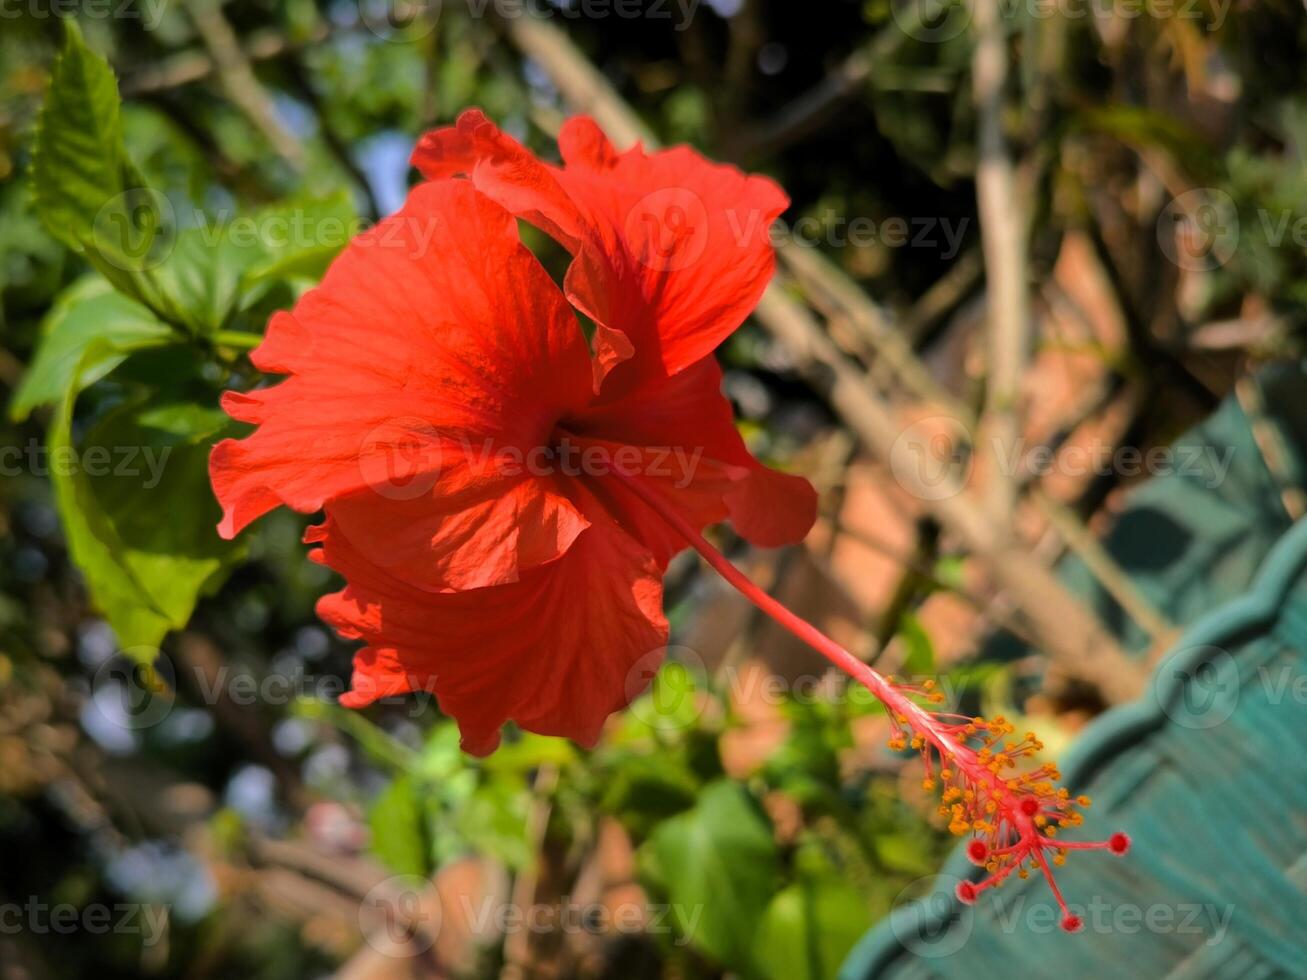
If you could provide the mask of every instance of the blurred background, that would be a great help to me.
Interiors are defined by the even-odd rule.
[[[757,552],[721,530],[716,540],[761,584],[886,672],[935,680],[958,711],[1007,715],[1062,757],[1105,710],[1157,692],[1154,672],[1204,613],[1247,592],[1269,551],[1303,513],[1307,404],[1300,365],[1307,298],[1307,12],[1298,0],[899,2],[892,0],[425,0],[3,0],[0,63],[0,378],[6,395],[0,491],[0,977],[830,978],[865,932],[931,889],[952,844],[915,758],[888,750],[885,716],[687,556],[672,564],[666,585],[674,646],[650,693],[613,719],[595,751],[514,731],[488,760],[463,757],[454,725],[418,696],[351,713],[333,703],[348,684],[351,650],[313,617],[313,602],[338,584],[299,543],[307,519],[279,510],[229,546],[217,541],[203,460],[223,426],[217,392],[257,382],[240,341],[311,284],[351,232],[398,208],[413,178],[407,159],[417,136],[475,105],[547,159],[562,118],[589,112],[620,146],[682,143],[779,180],[794,202],[777,225],[778,276],[755,317],[719,351],[742,430],[760,457],[811,479],[821,492],[821,520],[801,548]],[[121,179],[166,226],[169,253],[154,294],[68,232],[81,218],[42,176],[68,161],[46,132],[95,162],[83,198]],[[1165,827],[1165,798],[1119,792],[1112,825]],[[193,344],[155,342],[155,313],[180,294]],[[1188,954],[1175,929],[1146,936],[1163,975]],[[1190,976],[1301,976],[1281,959],[1266,972],[1198,971]],[[539,235],[527,239],[552,270],[567,259]],[[973,964],[965,945],[922,962]],[[1291,675],[1283,710],[1303,707]],[[245,218],[256,243],[232,243]]]

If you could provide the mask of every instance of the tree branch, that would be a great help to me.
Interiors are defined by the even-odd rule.
[[[241,47],[237,36],[221,10],[221,0],[189,0],[187,10],[211,57],[223,85],[233,102],[265,137],[275,151],[298,173],[305,169],[304,151],[300,141],[286,129],[278,117],[271,99],[256,77],[249,59]]]
[[[1025,279],[1027,263],[1027,221],[1015,191],[1015,178],[1003,131],[1003,95],[1008,72],[1007,43],[999,4],[993,0],[972,0],[972,22],[977,36],[972,69],[973,94],[978,113],[978,159],[976,183],[986,275],[989,352],[985,400],[978,451],[987,468],[989,504],[996,520],[1009,524],[1018,498],[1013,474],[1004,473],[1000,461],[1017,442],[1020,434],[1019,401],[1032,336],[1030,301]]]

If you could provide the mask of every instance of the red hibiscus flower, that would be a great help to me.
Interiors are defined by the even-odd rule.
[[[210,470],[227,537],[279,504],[326,517],[307,534],[316,558],[344,575],[346,588],[319,601],[319,614],[344,636],[362,641],[347,706],[421,688],[434,692],[472,753],[492,752],[504,722],[593,744],[605,719],[648,685],[667,639],[660,579],[670,557],[689,545],[754,604],[874,693],[888,709],[894,750],[918,750],[953,833],[971,836],[966,853],[989,873],[956,889],[964,903],[1035,868],[1046,877],[1071,933],[1084,926],[1067,908],[1051,871],[1072,850],[1128,851],[1128,836],[1076,843],[1057,836],[1080,825],[1086,797],[1071,798],[1032,732],[1015,741],[1011,724],[941,712],[933,685],[908,686],[881,675],[755,586],[701,536],[703,526],[725,520],[756,545],[774,546],[800,540],[815,518],[815,494],[805,480],[768,470],[750,455],[736,432],[712,351],[753,309],[773,270],[768,228],[788,202],[773,182],[706,161],[689,149],[617,152],[590,119],[572,119],[559,134],[562,167],[541,162],[474,110],[419,142],[413,160],[426,178],[399,212],[356,239],[293,311],[276,315],[252,360],[260,370],[290,376],[278,385],[223,399],[230,414],[259,428],[248,438],[215,446]],[[542,229],[573,256],[561,291],[518,239],[516,218]]]
[[[278,504],[327,516],[309,535],[318,558],[345,576],[347,588],[320,601],[319,614],[343,635],[365,641],[345,704],[356,706],[416,688],[434,691],[443,710],[458,720],[468,751],[490,752],[503,722],[592,744],[605,718],[638,694],[655,669],[668,632],[661,606],[661,576],[669,559],[688,544],[631,489],[632,477],[697,528],[727,519],[748,540],[769,547],[802,539],[815,518],[815,494],[807,481],[766,469],[750,455],[735,428],[712,350],[745,319],[768,282],[775,261],[767,230],[788,200],[772,181],[709,162],[688,149],[617,154],[589,119],[571,119],[559,137],[565,166],[543,164],[474,111],[456,126],[424,137],[413,159],[430,181],[414,189],[403,209],[356,239],[291,312],[276,315],[252,360],[263,371],[290,376],[276,386],[224,397],[228,413],[259,428],[245,440],[219,443],[211,459],[212,484],[225,513],[219,531],[229,537]],[[514,215],[539,226],[575,255],[561,291],[518,238]],[[574,310],[594,324],[589,343]]]

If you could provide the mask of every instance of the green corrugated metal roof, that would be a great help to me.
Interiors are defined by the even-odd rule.
[[[978,871],[956,852],[923,901],[905,903],[863,939],[844,966],[841,980],[1131,977],[1216,980],[1307,977],[1307,522],[1292,524],[1282,502],[1286,485],[1301,486],[1303,427],[1299,409],[1302,374],[1279,369],[1259,379],[1274,437],[1284,437],[1288,453],[1270,464],[1248,452],[1253,438],[1246,414],[1233,400],[1188,438],[1237,449],[1228,478],[1212,488],[1175,476],[1154,480],[1131,497],[1136,524],[1112,549],[1171,615],[1183,622],[1221,596],[1240,595],[1194,623],[1159,667],[1147,698],[1105,714],[1087,731],[1063,766],[1068,785],[1095,798],[1077,837],[1094,840],[1124,828],[1136,842],[1127,858],[1072,854],[1057,876],[1074,909],[1085,916],[1086,932],[1071,937],[1060,931],[1055,906],[1041,878],[1011,882],[968,909],[952,898],[953,885]],[[1174,552],[1148,566],[1148,543],[1160,520]],[[1276,542],[1250,587],[1250,569]]]

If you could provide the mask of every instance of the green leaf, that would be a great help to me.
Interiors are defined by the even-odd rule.
[[[281,281],[318,278],[356,229],[357,217],[347,194],[338,194],[322,200],[304,199],[288,201],[229,221],[216,221],[180,231],[165,250],[161,247],[151,268],[124,274],[115,285],[191,333],[208,337],[224,329],[236,314],[253,306],[267,291]]]
[[[936,660],[933,644],[918,616],[913,612],[905,611],[900,618],[899,633],[905,648],[905,655],[900,672],[909,677],[934,673]]]
[[[476,787],[467,800],[450,809],[451,821],[458,834],[445,834],[463,852],[470,850],[495,859],[514,870],[529,867],[533,856],[528,829],[529,795],[520,781],[503,779]],[[445,853],[438,847],[436,851],[438,857],[446,861],[458,856],[457,852]]]
[[[376,799],[369,812],[369,824],[371,831],[371,850],[386,867],[399,874],[427,875],[430,870],[428,856],[430,850],[426,830],[426,815],[416,795],[413,779],[403,776],[394,780]]]
[[[38,119],[33,168],[36,209],[44,224],[57,239],[81,254],[123,295],[155,312],[160,319],[191,334],[206,336],[223,329],[237,311],[251,307],[267,290],[284,279],[318,277],[356,229],[357,218],[348,194],[342,193],[320,200],[293,200],[226,223],[176,230],[176,216],[167,197],[147,187],[125,150],[117,85],[109,64],[87,47],[73,19],[65,19],[65,43],[52,68],[50,87]]]
[[[344,190],[320,199],[294,199],[265,208],[252,217],[263,257],[246,271],[246,283],[292,278],[319,279],[333,258],[341,251],[358,229],[359,219],[350,194]]]
[[[224,231],[207,228],[190,228],[180,233],[166,258],[151,274],[153,284],[168,305],[173,319],[179,320],[189,330],[200,335],[209,335],[222,328],[242,300],[246,271],[265,256],[259,241],[236,239]]]
[[[758,936],[758,959],[765,967],[767,977],[777,980],[833,980],[846,956],[870,924],[871,917],[866,903],[856,889],[834,873],[800,874],[799,881],[778,893],[767,908]]]
[[[648,842],[656,874],[668,893],[674,919],[691,943],[727,966],[747,976],[761,975],[754,945],[755,936],[765,910],[777,888],[778,858],[770,824],[746,791],[737,784],[723,780],[707,785],[694,808],[661,824]]]
[[[481,767],[488,772],[518,777],[542,766],[548,765],[562,767],[574,764],[579,758],[579,752],[572,743],[562,738],[523,733],[517,740],[505,742],[490,756],[481,761]]]
[[[78,447],[72,442],[72,411],[87,366],[106,356],[98,342],[88,347],[49,431],[51,478],[70,553],[83,576],[94,604],[105,614],[122,647],[148,660],[167,632],[185,626],[200,596],[218,585],[240,553],[239,545],[221,540],[214,531],[220,513],[208,485],[207,460],[212,443],[229,422],[221,411],[181,401],[122,405],[100,421]]]
[[[686,763],[683,752],[666,752],[655,755],[620,754],[610,765],[603,784],[600,805],[602,810],[616,815],[638,834],[647,834],[657,823],[694,805],[698,782]]]
[[[174,338],[173,332],[147,309],[127,298],[114,293],[108,283],[99,277],[88,277],[63,292],[42,323],[40,340],[34,357],[10,401],[9,414],[16,421],[22,421],[36,407],[57,402],[69,391],[80,363],[82,385],[87,386],[110,372],[131,352],[168,343]],[[83,355],[94,342],[94,356],[88,361],[83,361]]]
[[[35,210],[35,202],[28,186],[20,181],[11,180],[0,186],[0,293],[4,294],[4,309],[0,309],[0,328],[4,328],[6,313],[19,309],[37,308],[48,303],[61,287],[65,249],[47,233]]]
[[[38,117],[33,155],[33,182],[37,212],[52,235],[75,251],[82,252],[84,241],[93,237],[96,219],[106,204],[125,190],[140,184],[124,148],[120,115],[120,101],[115,77],[106,60],[87,48],[74,18],[64,18],[65,39],[63,48],[54,60],[48,92]]]
[[[185,326],[184,309],[156,284],[151,273],[172,243],[171,235],[160,235],[175,220],[170,202],[162,195],[148,188],[126,151],[121,120],[121,104],[115,78],[107,62],[87,47],[74,19],[64,18],[65,42],[53,65],[47,94],[38,117],[33,153],[32,179],[36,212],[53,237],[86,258],[118,291],[156,312],[165,322]]]
[[[935,856],[927,851],[919,834],[906,832],[902,833],[883,832],[875,834],[874,843],[875,852],[879,861],[888,869],[918,876],[928,875],[934,866]]]

